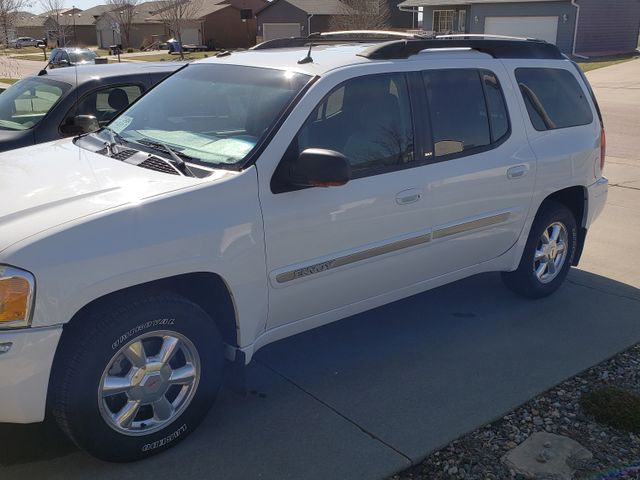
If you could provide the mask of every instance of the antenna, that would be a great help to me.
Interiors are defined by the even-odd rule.
[[[313,63],[313,59],[311,56],[311,51],[313,44],[314,43],[310,43],[309,45],[309,49],[306,57],[305,57],[301,59],[296,63],[301,64]]]

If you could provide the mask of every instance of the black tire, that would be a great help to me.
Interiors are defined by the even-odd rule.
[[[564,281],[573,262],[578,240],[578,233],[576,220],[572,211],[564,205],[554,201],[545,201],[541,207],[533,223],[519,266],[514,272],[502,272],[502,279],[506,286],[515,292],[529,298],[541,298],[550,295],[556,291]],[[540,240],[546,229],[554,223],[559,223],[565,226],[568,235],[567,244],[568,250],[564,262],[555,277],[547,283],[543,283],[534,272],[534,257],[539,245]]]
[[[109,461],[124,462],[139,460],[161,452],[181,441],[199,425],[211,407],[222,384],[224,359],[222,338],[214,322],[200,307],[183,297],[172,294],[149,294],[142,297],[124,298],[93,309],[77,318],[65,328],[55,361],[50,383],[49,408],[58,424],[77,446],[98,458]],[[185,402],[182,412],[155,427],[160,429],[147,435],[142,431],[132,435],[117,431],[104,417],[105,408],[99,392],[105,370],[119,350],[137,338],[146,336],[145,345],[153,340],[153,332],[172,332],[192,342],[180,342],[196,350],[199,363],[199,381],[193,385],[189,403]]]

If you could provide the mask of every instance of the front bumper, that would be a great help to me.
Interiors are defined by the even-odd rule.
[[[44,420],[47,394],[50,373],[55,353],[63,327],[49,327],[47,328],[28,328],[16,330],[0,331],[0,352],[4,349],[9,348],[6,352],[0,354],[0,422],[17,423],[29,423],[38,422]]]
[[[608,192],[609,180],[605,177],[601,177],[594,183],[587,188],[588,192],[588,215],[586,220],[585,227],[589,228],[592,223],[602,212],[606,203]]]

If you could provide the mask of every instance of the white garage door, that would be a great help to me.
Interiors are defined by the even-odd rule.
[[[182,39],[182,43],[186,45],[198,45],[200,44],[198,28],[183,28],[181,35]]]
[[[301,34],[301,28],[299,23],[263,23],[263,39],[264,41],[276,39],[280,38],[299,37]]]
[[[513,36],[535,38],[544,40],[551,43],[555,44],[557,40],[558,24],[558,16],[543,16],[535,17],[532,16],[528,17],[485,17],[485,33],[488,34]]]

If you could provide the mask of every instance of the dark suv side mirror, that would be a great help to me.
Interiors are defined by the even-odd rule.
[[[92,115],[78,115],[68,120],[60,129],[63,134],[68,135],[79,135],[92,132],[98,130],[100,126],[96,117]]]
[[[305,187],[328,187],[345,185],[351,178],[351,167],[347,158],[342,154],[333,150],[314,148],[304,150],[300,155],[297,162],[293,170],[292,180],[296,186]]]

